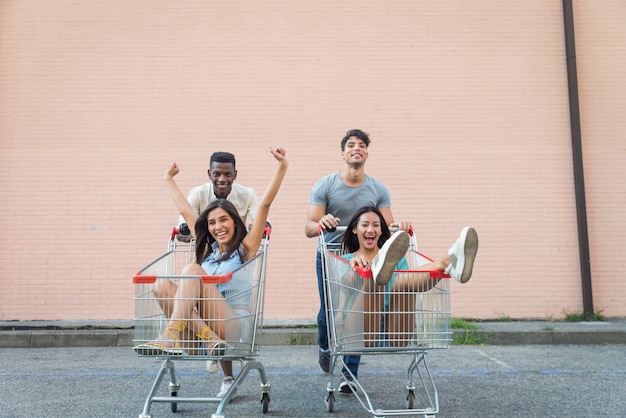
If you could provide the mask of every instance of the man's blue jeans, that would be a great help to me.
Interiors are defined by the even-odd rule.
[[[318,290],[320,298],[320,309],[317,316],[318,330],[318,344],[321,349],[325,350],[329,350],[329,342],[326,313],[327,307],[324,295],[324,282],[322,260],[322,255],[320,251],[317,251],[316,267],[318,283]],[[357,377],[358,370],[361,357],[360,355],[346,355],[343,359],[345,364],[352,374]],[[342,374],[344,375],[348,375],[347,371],[343,367]]]

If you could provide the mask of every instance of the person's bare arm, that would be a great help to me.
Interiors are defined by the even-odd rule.
[[[270,152],[279,163],[278,167],[265,192],[259,202],[258,210],[250,230],[244,239],[243,243],[245,248],[245,254],[247,260],[256,254],[262,239],[265,228],[266,222],[270,207],[279,190],[286,173],[289,162],[285,157],[285,151],[281,148],[270,148]]]
[[[170,194],[177,208],[187,224],[193,237],[196,238],[195,229],[195,225],[197,217],[193,209],[179,188],[173,177],[181,171],[175,162],[170,165],[164,176]]]
[[[310,238],[316,237],[319,235],[318,228],[320,226],[324,229],[332,229],[339,225],[340,219],[335,217],[331,214],[325,214],[326,207],[312,204],[310,205],[305,226],[305,235]]]
[[[379,208],[380,211],[389,227],[396,228],[403,230],[408,232],[412,227],[411,221],[407,221],[401,220],[403,221],[394,222],[392,213],[390,208]]]

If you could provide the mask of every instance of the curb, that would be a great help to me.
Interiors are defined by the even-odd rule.
[[[48,348],[71,347],[133,347],[134,327],[118,328],[91,328],[87,329],[77,328],[62,328],[56,327],[52,329],[44,329],[38,328],[9,330],[5,329],[0,332],[0,348]],[[529,329],[519,330],[491,330],[486,326],[474,331],[453,330],[453,338],[463,341],[469,332],[481,337],[479,341],[489,345],[613,345],[626,345],[626,329],[621,328],[608,330],[604,329],[573,330],[550,330],[546,331]],[[264,327],[262,335],[261,345],[277,346],[300,345],[317,345],[317,329],[308,327]]]

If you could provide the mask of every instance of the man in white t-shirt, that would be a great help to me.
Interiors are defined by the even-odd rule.
[[[254,221],[258,207],[258,199],[256,193],[252,188],[246,187],[234,182],[237,176],[235,155],[227,152],[214,152],[210,159],[210,165],[208,171],[208,176],[211,181],[191,189],[187,198],[197,216],[208,206],[211,201],[223,198],[233,203],[245,225],[249,217],[250,222]],[[181,233],[177,237],[180,241],[187,242],[190,240],[191,236],[181,215],[179,222]]]

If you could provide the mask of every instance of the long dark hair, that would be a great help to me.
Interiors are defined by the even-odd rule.
[[[225,199],[218,199],[211,202],[203,212],[199,216],[195,224],[196,238],[196,263],[201,264],[213,251],[212,244],[215,240],[208,230],[208,217],[209,213],[219,207],[225,210],[234,221],[235,225],[235,233],[234,238],[229,245],[227,249],[217,261],[222,261],[231,256],[234,252],[239,250],[240,245],[247,233],[245,225],[241,219],[234,205]],[[243,253],[238,252],[242,262],[244,262]]]
[[[378,208],[370,206],[359,208],[352,218],[349,223],[342,239],[342,245],[341,243],[342,252],[347,253],[352,253],[357,251],[360,247],[357,235],[353,232],[359,221],[360,216],[368,212],[374,212],[379,217],[381,226],[381,236],[380,236],[377,244],[380,249],[383,245],[391,236],[389,228],[382,214]]]

